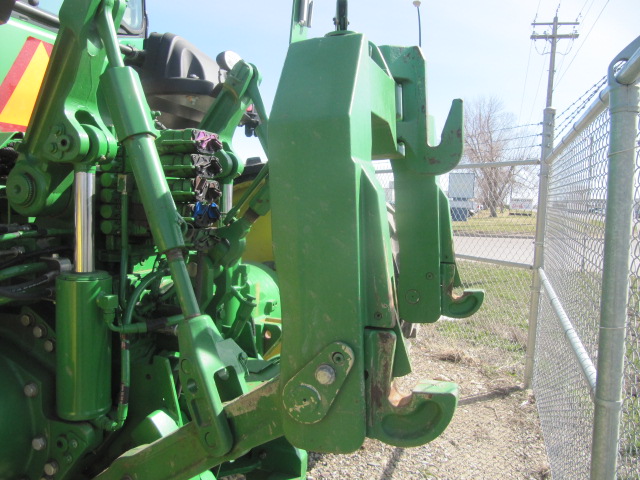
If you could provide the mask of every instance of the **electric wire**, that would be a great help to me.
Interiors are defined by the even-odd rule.
[[[534,123],[531,123],[519,125],[512,126],[510,127],[505,127],[492,130],[494,131],[499,131],[515,129],[542,125],[542,122],[538,122]]]
[[[542,0],[539,0],[538,3],[536,10],[536,13],[534,19],[534,24],[536,21],[538,16],[539,10],[541,3]]]
[[[530,64],[534,41],[532,38],[530,42],[529,54],[528,57],[526,70],[525,77],[521,99],[519,112],[518,119],[521,119],[526,93],[526,89],[528,78]]]
[[[595,0],[585,0],[585,4],[581,10],[579,14],[579,16],[582,16],[582,12],[584,9],[584,8],[589,1],[591,2],[588,7],[587,10],[582,18],[586,18],[589,14],[595,2]]]
[[[559,76],[556,82],[556,87],[560,83],[566,74],[570,69],[571,66],[577,57],[582,48],[585,44],[590,35],[601,16],[608,4],[609,4],[610,0],[606,0],[605,4],[600,11],[596,19],[583,39],[582,43],[578,47],[570,62],[567,66],[565,70]]]
[[[532,104],[531,111],[529,117],[529,122],[533,116],[538,95],[542,81],[544,74],[545,71],[544,66],[541,70],[541,73],[534,97]]]

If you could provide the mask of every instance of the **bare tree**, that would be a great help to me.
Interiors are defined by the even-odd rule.
[[[517,160],[523,160],[531,158],[532,140],[535,136],[515,125],[515,116],[504,111],[502,104],[497,98],[491,97],[468,102],[465,106],[465,142],[464,157],[468,163],[488,163]],[[477,199],[489,210],[492,217],[497,217],[498,211],[502,211],[508,196],[518,189],[519,179],[530,176],[526,173],[529,168],[520,166],[508,166],[506,167],[492,167],[476,169],[478,190]]]

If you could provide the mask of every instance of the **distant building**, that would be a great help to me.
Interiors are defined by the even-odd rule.
[[[453,221],[467,221],[468,217],[475,213],[475,172],[456,172],[449,174],[448,196],[451,210],[451,216]]]

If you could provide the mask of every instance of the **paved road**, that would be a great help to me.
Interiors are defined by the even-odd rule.
[[[484,237],[478,236],[470,237],[466,236],[454,236],[454,247],[456,255],[465,255],[532,265],[534,254],[534,238],[526,238]],[[583,237],[583,240],[571,242],[571,247],[566,249],[564,254],[567,255],[566,261],[575,266],[582,268],[598,270],[602,269],[602,257],[604,250],[604,238]],[[640,275],[640,242],[639,238],[633,238],[630,247],[630,267],[632,274]]]
[[[527,264],[532,264],[534,255],[534,238],[513,238],[477,236],[472,237],[464,236],[454,236],[454,247],[456,255],[467,255],[477,257]]]

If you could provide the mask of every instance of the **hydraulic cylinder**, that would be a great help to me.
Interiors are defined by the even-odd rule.
[[[112,278],[107,272],[95,271],[88,273],[67,273],[59,275],[56,281],[57,299],[56,317],[57,351],[57,381],[56,394],[58,415],[63,419],[77,421],[93,419],[109,411],[112,404],[111,391],[111,351],[110,332],[103,318],[103,311],[98,307],[97,300],[102,294],[111,294]]]

